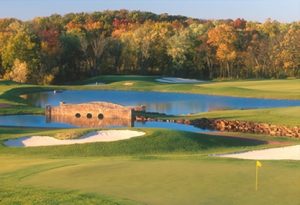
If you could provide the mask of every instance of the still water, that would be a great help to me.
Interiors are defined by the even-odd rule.
[[[47,122],[45,116],[41,115],[11,115],[7,116],[0,116],[0,125],[3,126],[8,126],[29,127],[50,128],[74,128],[79,126],[77,126],[66,123],[51,122]],[[204,130],[200,128],[197,128],[193,126],[189,125],[173,123],[163,122],[158,122],[151,121],[147,122],[135,122],[133,123],[133,127],[140,128],[163,128],[175,130],[185,131],[196,132],[200,132],[207,131],[209,130]],[[120,128],[123,126],[108,126],[105,128]]]
[[[157,112],[176,115],[194,113],[212,111],[210,110],[229,109],[237,109],[260,108],[275,107],[298,106],[300,105],[300,100],[281,100],[267,99],[245,98],[221,96],[217,96],[194,94],[172,93],[150,92],[126,91],[93,90],[70,90],[57,93],[51,92],[43,92],[26,95],[24,96],[32,105],[44,107],[48,104],[54,106],[59,105],[59,102],[63,101],[67,103],[79,103],[95,101],[105,101],[120,104],[126,106],[130,106],[145,105],[148,112]]]
[[[172,93],[150,92],[126,91],[91,90],[69,90],[71,91],[53,92],[42,92],[21,96],[28,100],[33,105],[43,107],[47,105],[57,106],[62,101],[69,103],[81,103],[95,101],[105,101],[120,104],[126,106],[130,106],[145,105],[148,112],[157,112],[175,115],[203,112],[221,109],[236,109],[259,108],[275,107],[298,106],[300,105],[300,100],[278,100],[266,99],[244,98],[220,96],[215,96],[194,94]],[[39,127],[60,128],[85,127],[82,125],[76,125],[69,123],[51,122],[47,122],[45,116],[37,115],[13,115],[9,116],[0,116],[0,125],[5,126]],[[134,122],[132,127],[139,127],[164,128],[176,130],[196,132],[207,131],[190,125],[162,122]],[[107,128],[121,127],[110,124]]]

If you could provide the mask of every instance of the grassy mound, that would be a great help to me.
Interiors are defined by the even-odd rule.
[[[63,140],[72,139],[77,139],[89,133],[90,132],[92,131],[90,130],[86,130],[88,129],[83,130],[73,129],[75,130],[70,130],[62,132],[55,133],[53,137],[57,139]]]
[[[176,153],[208,153],[214,151],[228,149],[235,149],[263,144],[263,141],[238,138],[234,138],[196,133],[166,130],[160,129],[144,129],[140,131],[147,132],[145,136],[133,138],[128,140],[124,140],[112,142],[99,142],[95,143],[79,144],[60,146],[18,148],[0,147],[0,153],[21,154],[28,154],[52,156],[110,156],[133,155],[161,154]],[[52,131],[27,134],[27,136],[34,135],[50,135],[57,131],[53,130]],[[78,136],[87,131],[87,130],[78,129],[71,132],[73,136]],[[67,133],[71,131],[58,131],[61,133]],[[7,135],[6,137],[1,139],[7,139]]]

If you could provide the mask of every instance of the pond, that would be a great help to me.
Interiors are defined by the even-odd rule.
[[[300,105],[300,100],[283,100],[265,99],[245,98],[221,96],[216,96],[195,94],[173,93],[151,92],[125,91],[93,90],[66,90],[68,91],[54,92],[43,92],[25,95],[21,97],[25,97],[32,105],[43,107],[47,105],[57,106],[62,101],[68,103],[81,103],[95,101],[105,101],[119,104],[129,106],[145,105],[148,112],[156,112],[174,115],[203,112],[214,110],[229,109],[237,109],[260,108],[275,107],[298,106]],[[40,115],[13,115],[9,116],[0,116],[0,125],[5,126],[39,127],[58,128],[87,127],[87,125],[56,122],[48,122],[44,116]],[[164,128],[183,131],[200,132],[207,131],[190,125],[162,122],[149,121],[147,122],[133,122],[132,126],[140,128]],[[120,126],[119,122],[112,122],[105,128],[125,127],[129,125]]]
[[[194,113],[205,112],[214,110],[231,109],[265,108],[272,107],[300,106],[300,100],[282,100],[268,99],[246,98],[222,96],[218,96],[195,94],[173,93],[151,92],[127,91],[94,90],[67,90],[69,91],[55,92],[42,92],[22,96],[25,98],[33,105],[41,107],[44,107],[48,104],[56,107],[62,101],[68,103],[79,103],[95,101],[105,101],[123,105],[126,106],[130,106],[145,105],[148,112],[156,112],[175,115]]]
[[[3,126],[8,126],[29,127],[50,128],[74,128],[79,126],[72,125],[67,123],[52,122],[48,122],[46,121],[46,117],[42,115],[10,115],[8,116],[0,116],[0,125]],[[133,127],[140,128],[163,128],[175,130],[185,131],[196,132],[201,132],[208,131],[210,130],[206,130],[189,125],[175,123],[150,121],[148,122],[133,122]],[[109,127],[104,127],[107,128],[120,128],[124,126],[107,126]]]

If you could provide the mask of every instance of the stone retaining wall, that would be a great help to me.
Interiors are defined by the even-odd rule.
[[[105,102],[94,102],[78,104],[67,104],[62,102],[60,105],[55,107],[47,106],[45,112],[47,120],[52,121],[64,122],[73,124],[79,126],[80,122],[84,126],[90,124],[94,126],[99,125],[107,125],[111,122],[121,122],[115,124],[131,124],[132,118],[133,118],[132,114],[133,108],[123,106],[116,104]]]
[[[202,118],[198,119],[191,120],[185,119],[163,119],[165,120],[160,119],[146,118],[142,116],[136,116],[136,121],[158,121],[176,123],[192,125],[203,129],[216,130],[220,131],[241,132],[248,133],[265,134],[273,136],[280,136],[293,137],[300,138],[300,126],[289,127],[285,126],[275,125],[264,123],[258,123],[246,121],[231,120],[215,119]]]
[[[203,118],[199,119],[195,119],[190,122],[194,126],[206,129],[210,129],[222,131],[239,132],[251,133],[262,134],[267,134],[273,136],[299,137],[300,137],[300,126],[290,127],[278,125],[274,125],[265,123],[258,123],[246,121],[230,120],[216,119],[212,119]]]

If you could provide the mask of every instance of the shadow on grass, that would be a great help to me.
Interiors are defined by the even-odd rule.
[[[1,99],[4,99],[12,101],[18,103],[28,104],[28,102],[24,99],[19,96],[23,94],[30,93],[39,92],[52,90],[54,88],[46,87],[20,87],[18,88],[14,88],[9,90],[5,92],[1,95]]]
[[[7,80],[1,80],[0,83],[0,85],[19,85],[19,83],[13,81]]]

